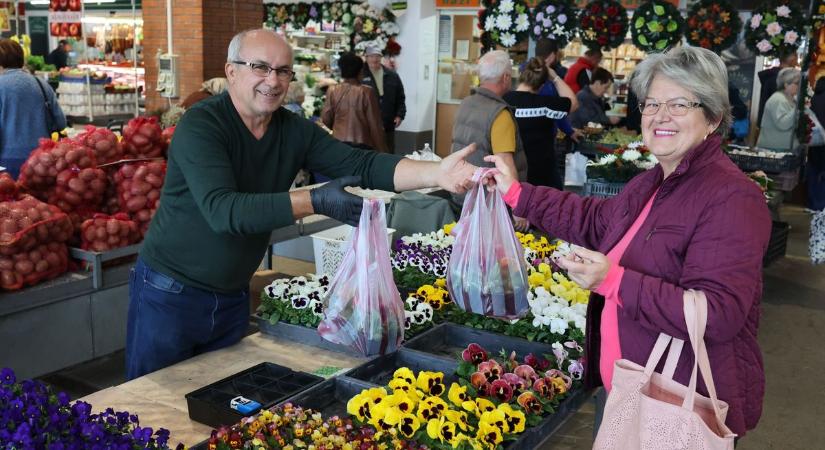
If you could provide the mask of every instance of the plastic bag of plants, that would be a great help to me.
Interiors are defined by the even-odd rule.
[[[529,310],[527,295],[529,287],[528,280],[528,270],[524,257],[524,251],[515,234],[506,205],[497,190],[488,190],[480,180],[491,175],[490,169],[479,169],[474,176],[476,184],[466,196],[459,222],[452,230],[455,239],[448,267],[447,286],[454,303],[463,310],[481,315],[505,319],[516,319],[524,316]]]
[[[358,227],[354,230],[350,245],[324,299],[326,306],[324,318],[318,326],[318,333],[328,341],[349,347],[366,356],[390,353],[395,351],[403,342],[405,314],[400,296],[393,279],[389,253],[384,205],[382,201],[365,199]]]

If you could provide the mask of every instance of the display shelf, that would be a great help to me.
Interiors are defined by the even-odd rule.
[[[121,258],[134,256],[138,254],[141,247],[142,243],[115,249],[104,252],[95,252],[72,247],[68,248],[70,256],[76,259],[87,262],[91,265],[92,272],[93,288],[98,289],[102,288],[104,274],[103,267],[103,263],[112,261]]]

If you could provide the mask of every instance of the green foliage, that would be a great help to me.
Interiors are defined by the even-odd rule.
[[[309,307],[301,309],[295,309],[290,301],[284,301],[278,298],[274,299],[269,297],[265,292],[261,292],[261,305],[256,309],[263,319],[268,320],[272,325],[282,321],[290,324],[303,326],[311,328],[316,328],[321,321],[321,317],[315,315]]]
[[[411,292],[415,292],[420,286],[427,285],[434,285],[437,279],[436,275],[424,273],[413,267],[409,267],[403,270],[398,270],[393,267],[393,277],[404,299],[409,292],[403,292],[406,290],[411,290]]]

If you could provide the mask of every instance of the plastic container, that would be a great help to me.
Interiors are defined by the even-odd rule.
[[[758,156],[757,154],[750,155],[738,153],[727,153],[731,160],[742,170],[748,172],[760,170],[767,172],[780,172],[792,170],[799,168],[801,160],[797,154],[788,152],[783,158],[774,158]]]
[[[404,344],[406,348],[454,359],[458,362],[461,353],[470,343],[477,343],[491,354],[498,354],[500,350],[515,351],[518,357],[523,357],[530,353],[539,356],[552,353],[552,347],[548,344],[528,341],[524,339],[502,335],[451,323],[443,323],[418,336],[411,339]]]
[[[288,368],[271,363],[262,363],[185,395],[190,419],[216,428],[222,425],[231,425],[237,423],[244,415],[230,408],[230,400],[239,395],[258,402],[264,408],[268,408],[283,400],[320,382],[324,379],[308,373],[294,371]]]
[[[281,322],[274,324],[256,314],[251,317],[257,322],[260,332],[267,335],[283,338],[302,344],[316,347],[353,356],[360,357],[364,356],[351,349],[352,348],[336,344],[323,339],[318,333],[317,329]]]
[[[796,169],[784,171],[770,175],[774,182],[774,189],[787,192],[793,191],[799,182],[800,176],[800,169],[796,167]]]
[[[353,227],[346,225],[342,225],[312,235],[316,274],[334,276],[345,255],[348,248],[352,233]],[[392,242],[392,237],[395,229],[391,228],[387,228],[388,234],[388,243],[391,248]]]
[[[347,401],[364,390],[380,386],[345,376],[339,376],[320,383],[279,403],[283,404],[287,402],[321,412],[324,418],[334,415],[338,415],[342,417],[347,417]]]
[[[348,377],[382,386],[386,386],[392,378],[393,374],[398,368],[407,367],[416,373],[423,371],[443,372],[444,376],[444,382],[447,386],[456,379],[455,372],[458,366],[457,359],[448,358],[407,348],[403,348],[396,352],[375,358],[345,373]]]
[[[789,224],[785,222],[773,221],[770,238],[766,252],[763,258],[763,268],[768,266],[777,260],[784,257],[787,249],[787,244],[789,232]]]
[[[612,197],[618,194],[624,187],[626,183],[607,182],[601,179],[587,179],[583,188],[583,195],[606,198]]]

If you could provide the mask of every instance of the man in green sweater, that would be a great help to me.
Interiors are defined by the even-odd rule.
[[[186,112],[178,125],[169,152],[168,167],[160,203],[131,276],[126,355],[128,380],[199,354],[231,345],[242,339],[249,322],[248,284],[266,251],[271,231],[314,213],[325,215],[349,224],[357,224],[364,199],[344,191],[345,186],[361,185],[370,188],[399,191],[438,186],[453,192],[465,192],[476,167],[463,159],[475,149],[472,145],[438,163],[408,160],[397,156],[354,149],[338,141],[312,123],[280,107],[293,74],[291,47],[276,33],[264,29],[241,32],[230,42],[225,70],[228,82],[228,91],[201,102]],[[334,180],[314,190],[287,191],[301,168],[327,175]]]

